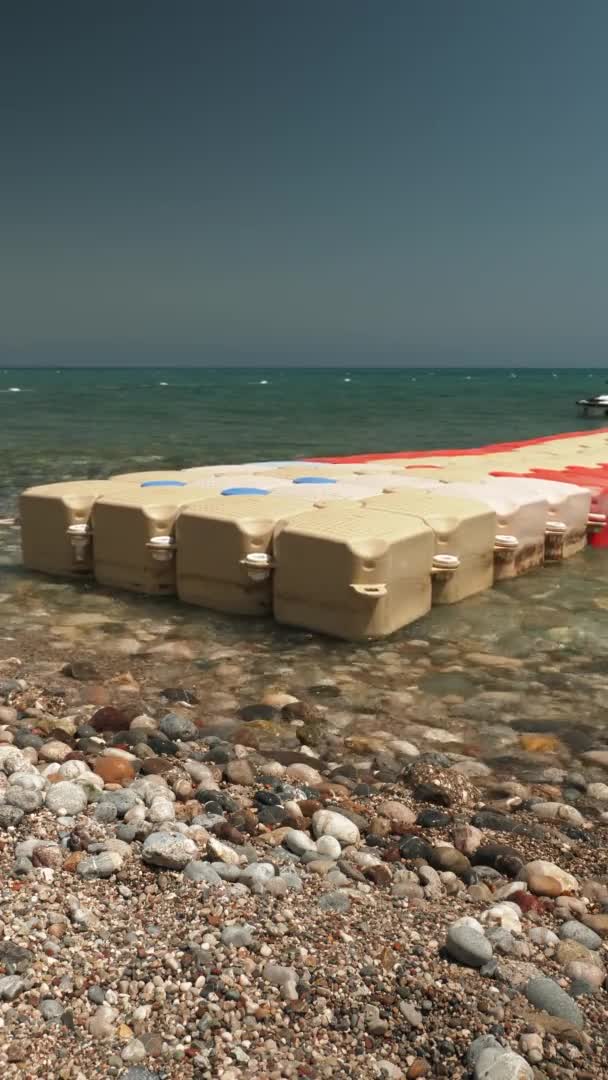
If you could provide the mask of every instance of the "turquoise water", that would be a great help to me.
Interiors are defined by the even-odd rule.
[[[588,393],[603,391],[606,372],[581,370],[519,370],[515,375],[505,370],[325,369],[173,369],[169,367],[151,369],[33,369],[0,371],[0,513],[13,510],[17,492],[29,484],[71,477],[93,477],[135,467],[182,467],[196,464],[440,447],[462,447],[600,426],[606,421],[578,419],[575,400]]]

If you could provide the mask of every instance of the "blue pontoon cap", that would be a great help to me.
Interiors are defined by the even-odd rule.
[[[293,479],[295,480],[291,481],[295,484],[334,484],[337,482],[334,478],[330,478],[321,476],[304,476]]]

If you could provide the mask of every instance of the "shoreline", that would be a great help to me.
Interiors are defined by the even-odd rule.
[[[464,638],[404,637],[367,649],[332,646],[294,634],[272,668],[257,629],[225,646],[206,622],[187,627],[167,608],[82,591],[56,585],[18,576],[19,605],[30,613],[28,634],[2,642],[0,665],[0,795],[3,934],[0,940],[3,1075],[85,1080],[114,1076],[134,1080],[259,1077],[404,1078],[485,1076],[484,1062],[495,1061],[492,1078],[598,1077],[607,1068],[605,1039],[608,884],[604,854],[608,835],[608,753],[604,731],[606,667],[581,653],[563,662],[555,642],[536,656],[505,655]],[[537,994],[558,994],[558,1017],[539,1010]],[[572,726],[573,707],[585,682],[588,714]],[[131,611],[130,639],[122,627],[124,611]],[[529,869],[540,858],[550,867]]]

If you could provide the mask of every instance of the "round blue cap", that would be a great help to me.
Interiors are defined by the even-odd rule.
[[[234,487],[225,489],[220,493],[224,496],[243,495],[268,495],[269,491],[266,489],[251,487]]]
[[[176,480],[161,479],[159,480],[154,480],[142,482],[140,486],[143,488],[154,487],[180,487],[187,486],[187,482],[184,482]]]
[[[305,476],[296,478],[292,482],[295,484],[334,484],[338,481],[334,480],[336,479],[319,476]]]

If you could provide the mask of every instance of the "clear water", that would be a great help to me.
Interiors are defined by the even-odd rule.
[[[599,426],[606,421],[577,419],[576,398],[603,390],[605,373],[570,370],[548,371],[447,370],[295,369],[172,369],[33,369],[0,371],[0,513],[10,511],[18,491],[29,484],[71,477],[94,477],[136,467],[182,467],[196,464],[446,447],[464,447]]]
[[[366,755],[368,747],[390,747],[395,739],[411,738],[417,745],[451,750],[482,759],[498,770],[520,754],[520,725],[552,725],[564,741],[547,763],[562,764],[578,751],[568,741],[575,716],[587,742],[603,742],[608,699],[605,673],[608,662],[608,553],[591,549],[562,565],[545,568],[458,605],[440,608],[389,640],[355,646],[277,627],[270,621],[226,618],[173,602],[105,592],[83,584],[48,581],[20,569],[18,529],[0,524],[0,658],[21,657],[25,669],[52,673],[73,654],[93,657],[104,680],[128,669],[141,684],[194,687],[217,727],[227,732],[235,722],[236,705],[257,700],[269,686],[300,693],[327,679],[339,687],[321,730],[296,734],[288,724],[259,732],[270,744],[302,738],[320,751]],[[587,381],[587,372],[520,372],[512,379],[507,372],[317,371],[159,371],[26,371],[0,374],[0,397],[0,483],[3,513],[12,513],[16,492],[29,484],[58,478],[104,475],[121,469],[382,450],[465,446],[599,426],[602,422],[576,419],[575,398],[604,384],[600,373]],[[515,662],[512,668],[489,666],[472,657],[482,652]],[[150,654],[156,645],[178,647],[174,655]],[[91,617],[85,626],[73,618]]]

